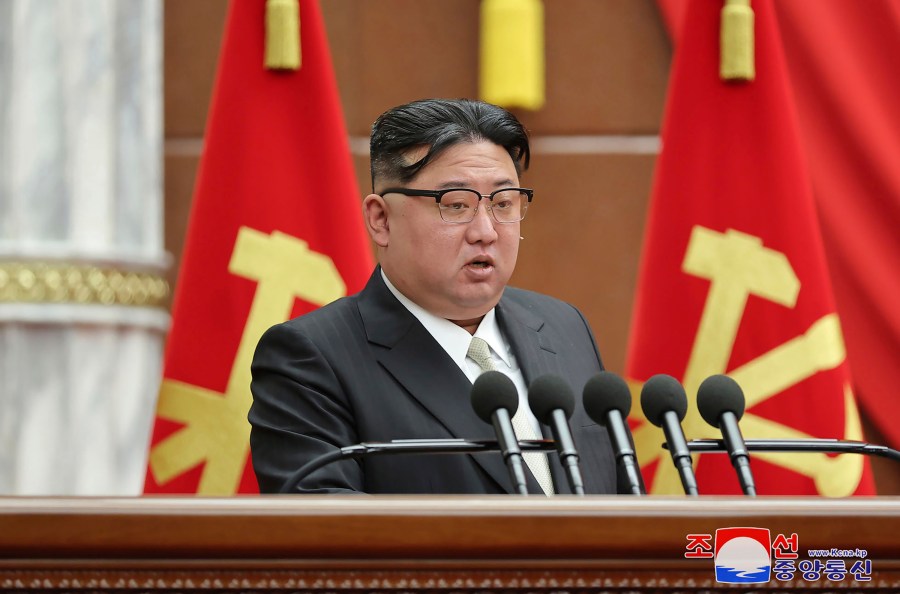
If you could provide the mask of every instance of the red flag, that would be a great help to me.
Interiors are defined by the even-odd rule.
[[[900,110],[896,109],[900,80],[896,75],[900,44],[900,0],[869,2],[864,6],[837,0],[818,0],[810,11],[792,1],[775,5],[784,37],[792,83],[796,93],[801,132],[809,159],[815,194],[839,313],[844,325],[850,363],[861,406],[868,412],[868,417],[894,448],[900,448],[900,428],[894,420],[900,416],[900,400],[896,395],[900,374],[897,357],[900,352],[900,309],[897,302],[900,286],[900,168],[896,167],[900,146]]]
[[[302,65],[298,71],[271,71],[264,68],[265,0],[242,0],[230,6],[181,270],[176,292],[145,487],[146,492],[226,494],[257,491],[248,456],[249,450],[250,361],[259,337],[270,326],[361,289],[374,267],[363,226],[356,182],[320,10],[316,0],[300,1]]]
[[[698,384],[709,375],[726,372],[743,387],[748,405],[741,423],[745,438],[784,438],[813,437],[862,439],[839,320],[836,313],[806,167],[801,155],[797,125],[777,26],[769,0],[755,1],[755,81],[725,82],[719,79],[720,2],[690,2],[676,52],[663,130],[663,149],[657,165],[629,347],[627,373],[633,380],[644,381],[656,372],[673,375],[685,384],[690,404],[684,426],[687,439],[718,436],[696,413],[695,397]],[[752,462],[759,494],[816,494],[836,496],[874,492],[867,461],[855,455],[753,453]],[[661,445],[662,432],[638,417],[634,436],[649,488],[652,493],[680,493],[678,476]],[[695,465],[702,494],[741,493],[727,456],[705,453]]]
[[[900,382],[900,367],[894,362],[900,349],[900,310],[894,300],[900,289],[900,233],[900,170],[894,164],[900,148],[900,111],[893,107],[900,85],[894,75],[896,58],[900,53],[900,0],[887,0],[865,3],[865,7],[842,0],[818,0],[813,8],[798,2],[781,2],[774,5],[796,101],[802,143],[809,160],[813,187],[838,309],[843,324],[849,360],[860,405],[868,412],[868,419],[892,448],[900,448],[900,427],[891,421],[900,414],[900,399],[894,398],[895,388]],[[688,3],[684,0],[656,0],[673,39],[679,44],[681,26]]]

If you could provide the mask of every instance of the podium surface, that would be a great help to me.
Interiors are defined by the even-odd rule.
[[[753,589],[900,591],[900,498],[825,499],[821,498],[656,497],[362,496],[252,496],[228,498],[162,497],[126,498],[0,498],[0,590],[39,591],[258,591],[361,592],[464,591],[695,592],[730,586],[718,583],[714,557],[717,530],[736,528],[766,529],[773,547],[769,582],[752,585]],[[789,580],[776,578],[777,567],[788,568],[791,561],[796,570]],[[725,530],[718,539],[739,533]]]

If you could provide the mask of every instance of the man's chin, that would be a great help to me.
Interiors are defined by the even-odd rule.
[[[448,312],[450,315],[442,316],[447,319],[455,321],[460,320],[470,320],[476,318],[480,318],[487,314],[499,301],[502,295],[502,289],[499,291],[482,292],[479,294],[470,294],[462,296],[454,302]]]

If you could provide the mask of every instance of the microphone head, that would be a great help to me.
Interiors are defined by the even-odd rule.
[[[618,410],[624,419],[630,412],[632,404],[632,397],[627,383],[617,374],[607,371],[603,371],[588,380],[583,391],[583,404],[586,412],[591,419],[601,425],[606,426],[607,422],[607,413],[612,410]]]
[[[697,396],[697,404],[699,413],[706,422],[715,427],[719,427],[719,419],[724,412],[732,412],[739,421],[745,409],[745,398],[742,390],[735,380],[725,375],[714,375],[705,379],[699,386]]]
[[[564,379],[556,375],[549,374],[536,378],[529,387],[528,394],[528,404],[537,419],[543,424],[550,425],[552,418],[552,412],[557,409],[562,409],[567,419],[571,417],[574,410],[575,402],[572,390]]]
[[[684,389],[678,380],[671,376],[664,374],[657,374],[648,379],[641,390],[641,404],[643,412],[647,419],[656,426],[661,427],[663,423],[664,414],[669,411],[675,411],[680,422],[687,412],[687,397]]]
[[[501,408],[507,409],[510,417],[514,416],[519,404],[518,392],[512,380],[504,374],[498,371],[486,371],[475,380],[471,394],[471,400],[472,406],[476,413],[484,422],[491,424],[493,412]]]

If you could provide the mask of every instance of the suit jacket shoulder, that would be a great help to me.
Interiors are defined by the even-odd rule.
[[[529,382],[542,373],[571,374],[571,367],[583,367],[595,373],[602,369],[602,362],[593,333],[582,313],[575,307],[568,303],[541,293],[509,287],[497,307],[498,321],[518,356],[520,351],[529,365],[526,375]],[[577,385],[577,378],[572,381],[574,389],[580,389],[584,384]],[[558,357],[553,364],[548,358],[548,354]]]

